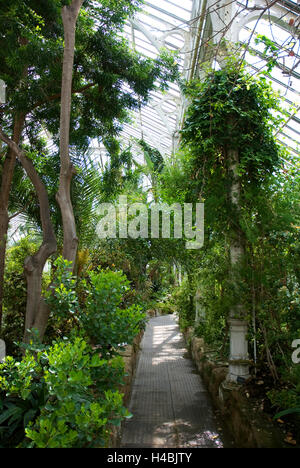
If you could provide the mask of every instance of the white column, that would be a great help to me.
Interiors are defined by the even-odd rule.
[[[0,341],[0,364],[5,359],[6,355],[6,347],[5,343],[1,338]]]
[[[248,324],[244,317],[245,317],[244,305],[239,302],[238,273],[236,270],[245,255],[244,243],[241,234],[237,229],[235,233],[233,227],[232,237],[230,241],[230,251],[231,277],[236,296],[236,304],[232,306],[229,319],[230,335],[230,346],[229,369],[227,380],[233,382],[241,383],[249,377],[248,348],[247,336],[248,328]],[[233,177],[230,194],[231,196],[232,206],[236,208],[237,216],[240,216],[241,182],[238,171],[239,163],[239,154],[237,149],[231,149],[228,154],[230,162],[230,167]]]
[[[199,289],[197,289],[195,296],[195,311],[196,309],[195,318],[195,325],[196,325],[201,322],[204,322],[206,317],[205,307],[203,305],[201,293]]]
[[[6,102],[6,85],[4,81],[2,80],[0,80],[0,104],[5,104]]]
[[[182,269],[180,264],[178,267],[178,277],[179,287],[182,283]]]
[[[233,319],[229,319],[230,331],[230,347],[229,370],[227,378],[228,381],[241,383],[246,380],[250,377],[248,359],[249,359],[248,352],[248,344],[247,339],[248,325],[245,320]]]

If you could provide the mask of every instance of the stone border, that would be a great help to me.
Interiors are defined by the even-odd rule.
[[[132,387],[135,375],[140,347],[141,342],[145,331],[141,331],[135,338],[132,345],[128,345],[119,355],[123,358],[124,364],[124,369],[125,375],[124,380],[124,384],[117,389],[123,394],[123,402],[125,407],[127,407],[129,403],[131,395]],[[120,427],[113,427],[111,434],[108,448],[120,448],[122,426]]]
[[[124,394],[123,400],[126,407],[130,401],[132,386],[136,369],[138,354],[140,350],[140,345],[145,331],[141,331],[135,338],[132,345],[128,345],[124,351],[119,354],[123,357],[125,368],[124,366],[125,375],[124,384],[119,388],[120,392]]]
[[[220,412],[225,427],[231,437],[233,438],[236,448],[287,448],[283,442],[282,435],[272,422],[267,417],[265,414],[257,410],[253,403],[246,398],[242,391],[243,386],[225,381],[228,370],[228,364],[214,362],[205,351],[205,343],[203,339],[193,336],[193,329],[189,328],[184,334],[186,342],[198,370],[212,398],[214,405]]]

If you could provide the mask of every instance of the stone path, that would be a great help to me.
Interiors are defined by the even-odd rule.
[[[223,443],[217,430],[217,425],[209,398],[199,375],[196,371],[193,362],[188,358],[183,338],[180,332],[174,316],[168,315],[151,319],[148,323],[142,343],[142,349],[140,355],[129,408],[134,417],[126,422],[123,429],[121,447],[128,448],[149,448],[156,447],[171,448],[198,447],[202,448],[223,447]]]

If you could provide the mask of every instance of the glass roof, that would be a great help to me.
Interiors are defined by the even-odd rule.
[[[244,53],[250,69],[254,74],[265,68],[267,64],[263,46],[255,41],[258,35],[264,35],[276,43],[278,47],[277,66],[272,70],[270,79],[274,88],[282,94],[288,114],[285,118],[285,123],[276,137],[290,150],[290,157],[286,164],[293,164],[293,160],[299,161],[300,109],[300,68],[299,23],[300,1],[244,0],[239,1],[223,0],[146,0],[142,10],[127,23],[122,33],[128,40],[132,48],[148,57],[157,57],[161,48],[166,48],[178,52],[178,60],[183,78],[188,80],[196,76],[203,77],[202,64],[208,59],[207,44],[213,42],[218,52],[223,37],[235,45],[236,52]],[[137,141],[142,138],[148,143],[159,150],[164,157],[170,156],[178,146],[180,130],[184,120],[184,113],[188,103],[181,94],[177,84],[170,84],[169,91],[164,94],[158,91],[152,93],[150,101],[147,106],[132,114],[132,124],[125,124],[121,137],[125,146],[131,144],[138,162],[145,162]],[[102,172],[108,159],[105,148],[97,140],[90,145],[92,158]],[[10,239],[13,241],[23,223],[19,216],[10,221]],[[217,56],[209,58],[214,67],[219,67]]]
[[[289,150],[294,157],[299,157],[300,111],[300,79],[299,22],[300,2],[286,1],[246,0],[238,1],[218,0],[147,0],[139,13],[126,24],[123,33],[128,40],[132,48],[148,57],[157,57],[161,48],[167,48],[178,53],[178,60],[183,78],[188,79],[201,75],[201,64],[207,60],[207,44],[213,42],[217,51],[223,38],[240,45],[236,48],[244,54],[253,75],[266,68],[267,63],[263,45],[256,42],[258,35],[264,35],[278,45],[277,64],[269,75],[273,88],[279,91],[283,97],[283,106],[289,113],[277,137]],[[178,145],[178,132],[182,125],[187,104],[176,84],[170,84],[170,90],[164,94],[158,91],[152,93],[148,105],[132,114],[132,123],[124,125],[122,136],[125,145],[130,143],[136,152],[137,158],[143,159],[140,149],[136,142],[142,138],[148,143],[158,149],[164,157],[171,155]],[[94,148],[95,154],[101,152],[105,162],[105,151],[95,143]],[[217,56],[215,61],[210,61],[218,67]]]

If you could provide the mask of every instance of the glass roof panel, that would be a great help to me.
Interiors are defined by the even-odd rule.
[[[286,1],[279,1],[270,9],[266,9],[266,2],[262,0],[221,1],[209,0],[147,0],[139,13],[126,24],[123,34],[135,50],[148,57],[157,57],[161,48],[166,47],[180,53],[178,61],[184,77],[193,75],[194,61],[199,70],[199,57],[206,41],[220,39],[231,31],[232,35],[236,34],[240,42],[249,46],[249,52],[244,51],[251,73],[256,74],[267,67],[267,59],[264,55],[264,45],[256,41],[259,35],[265,35],[280,47],[277,66],[273,68],[269,78],[274,89],[280,92],[283,99],[282,107],[290,113],[285,118],[286,123],[277,136],[294,154],[299,156],[298,145],[300,130],[300,51],[299,40],[294,41],[296,24],[299,24],[300,5],[296,2]],[[152,92],[148,105],[138,111],[132,113],[132,123],[124,125],[122,136],[123,143],[136,145],[137,140],[144,138],[146,142],[155,147],[165,156],[171,155],[178,142],[178,131],[182,123],[186,101],[181,94],[178,86],[172,82],[168,93]]]

